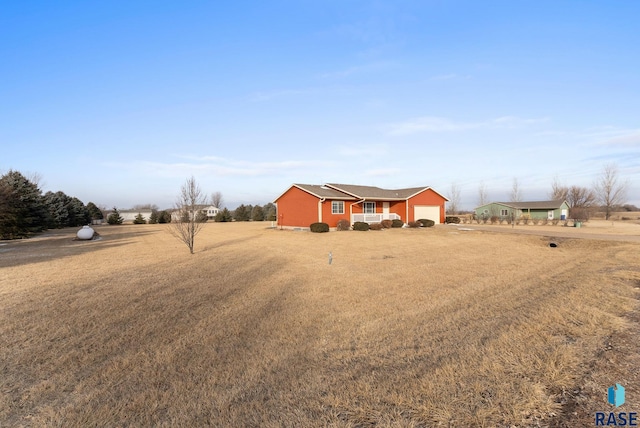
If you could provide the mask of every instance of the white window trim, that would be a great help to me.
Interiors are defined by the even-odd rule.
[[[339,215],[344,214],[344,201],[332,201],[331,204],[332,210],[332,214],[335,215]],[[336,206],[340,207],[339,212],[336,212],[335,208]],[[338,205],[333,205],[335,204],[340,204]]]
[[[366,214],[375,214],[377,206],[376,207],[376,202],[364,202],[363,205],[363,213]],[[367,211],[367,206],[371,206],[369,205],[373,204],[373,211]]]

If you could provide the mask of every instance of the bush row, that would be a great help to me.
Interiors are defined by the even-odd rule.
[[[384,220],[379,223],[370,224],[365,222],[355,222],[351,227],[347,219],[340,219],[336,226],[336,230],[341,231],[352,229],[357,231],[380,230],[388,228],[398,228],[403,227],[404,223],[400,220],[396,219],[392,220]],[[432,227],[436,224],[433,220],[427,219],[419,219],[419,220],[407,223],[407,226],[411,228],[428,227]],[[329,225],[326,223],[318,222],[310,225],[311,232],[318,233],[329,232]]]

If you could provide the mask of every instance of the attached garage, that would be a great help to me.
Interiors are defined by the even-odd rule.
[[[422,205],[415,205],[414,208],[414,219],[418,220],[419,219],[426,219],[433,220],[436,224],[440,224],[441,215],[440,212],[440,206]]]

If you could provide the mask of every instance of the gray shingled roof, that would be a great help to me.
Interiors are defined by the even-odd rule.
[[[324,198],[340,199],[349,200],[353,200],[357,198],[352,197],[342,192],[323,186],[319,185],[301,184],[293,184],[297,187],[319,197]]]
[[[342,190],[345,192],[360,198],[382,200],[403,200],[423,190],[427,189],[427,187],[422,187],[399,189],[392,190],[369,186],[341,184],[327,183],[327,186]]]
[[[518,209],[558,209],[566,201],[562,200],[552,200],[550,201],[540,201],[518,202],[497,202],[495,203]]]

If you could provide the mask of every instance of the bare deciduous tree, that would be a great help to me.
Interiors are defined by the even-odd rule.
[[[478,190],[478,206],[480,206],[485,205],[488,201],[487,191],[484,182],[480,182]]]
[[[550,193],[550,198],[553,200],[567,200],[568,196],[569,188],[565,186],[560,183],[558,178],[556,175],[552,184],[552,189]]]
[[[26,174],[27,179],[37,186],[37,187],[41,188],[44,186],[44,182],[43,177],[40,173],[36,172],[34,172]]]
[[[591,207],[596,203],[596,197],[594,192],[587,188],[579,186],[572,186],[568,188],[566,201],[570,208],[569,213],[570,213],[570,217],[576,220],[589,220]]]
[[[213,205],[217,208],[222,209],[223,199],[222,193],[219,191],[217,191],[212,193],[210,201],[212,206]]]
[[[596,198],[605,209],[605,219],[609,219],[614,206],[621,205],[625,202],[628,183],[620,181],[618,168],[615,164],[609,163],[604,166],[602,171],[594,186],[596,190]]]
[[[188,246],[191,254],[194,254],[194,247],[195,237],[201,229],[203,225],[198,215],[199,211],[206,201],[206,197],[201,190],[194,177],[186,180],[181,189],[176,205],[177,216],[172,220],[170,230],[173,235]]]
[[[458,213],[460,201],[460,188],[456,183],[452,183],[449,196],[448,206],[447,213],[454,215]]]
[[[595,193],[591,190],[585,187],[577,186],[571,186],[568,191],[566,200],[570,207],[589,208],[595,204],[597,200]]]
[[[510,201],[513,202],[520,202],[521,200],[521,192],[519,186],[518,180],[519,179],[515,178],[513,180],[512,189],[510,197]]]
[[[132,210],[136,211],[149,210],[158,210],[158,206],[155,204],[147,203],[149,204],[137,204],[132,207]]]

